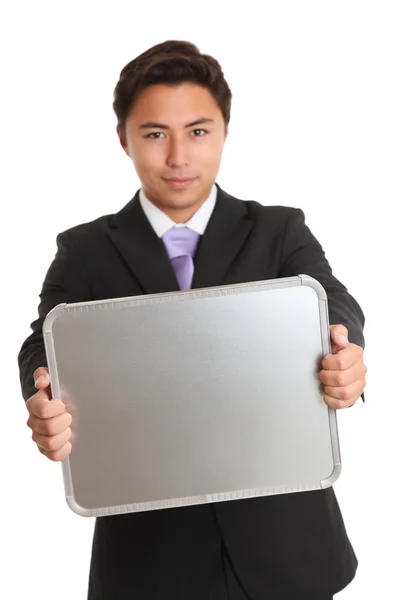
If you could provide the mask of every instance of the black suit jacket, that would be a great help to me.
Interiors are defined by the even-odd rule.
[[[223,548],[249,598],[261,600],[278,591],[292,590],[299,594],[334,593],[345,587],[356,574],[357,560],[347,534],[333,488],[321,490],[100,518],[96,520],[90,576],[90,599],[203,600],[210,597],[210,591]],[[23,343],[19,356],[22,393],[25,400],[35,392],[32,374],[38,366],[47,366],[41,329],[45,315],[58,303],[105,299],[179,290],[178,285],[162,241],[156,235],[141,208],[138,193],[120,212],[68,230],[57,236],[57,253],[46,275],[41,294],[38,319],[31,324],[33,332]],[[321,246],[306,224],[304,214],[300,209],[278,206],[264,206],[254,201],[239,200],[226,193],[217,184],[218,192],[216,205],[196,255],[193,288],[248,282],[304,274],[312,276],[322,284],[328,295],[330,324],[341,323],[348,328],[350,342],[363,346],[364,315],[360,307],[341,282],[334,276]]]

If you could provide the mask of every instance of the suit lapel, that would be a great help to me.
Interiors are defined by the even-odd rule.
[[[253,222],[249,220],[245,203],[227,194],[217,185],[218,191],[216,204],[205,232],[201,239],[195,261],[195,267],[192,288],[212,287],[220,285],[226,272],[241,249],[253,226]]]
[[[179,291],[177,280],[162,240],[158,238],[142,209],[139,198],[139,190],[130,202],[118,213],[111,218],[109,236],[134,276],[139,282],[145,293],[149,294],[166,292]]]
[[[156,293],[179,291],[177,280],[162,240],[158,238],[141,207],[138,191],[130,202],[118,213],[111,217],[108,233],[113,243],[131,271],[134,278],[138,280],[145,293],[151,294]],[[192,288],[201,288],[221,285],[224,275],[242,247],[252,228],[253,222],[248,219],[246,204],[225,193],[217,183],[218,192],[216,204],[204,234],[200,241],[195,260],[195,267]]]

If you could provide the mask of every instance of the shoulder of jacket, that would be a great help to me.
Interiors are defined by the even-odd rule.
[[[221,190],[228,199],[232,202],[240,204],[244,207],[246,207],[248,211],[257,214],[270,214],[274,213],[284,215],[294,214],[303,212],[301,209],[292,205],[264,204],[258,200],[239,197],[235,196],[231,194],[225,190]]]
[[[255,200],[240,200],[246,205],[249,216],[258,219],[272,219],[285,221],[290,218],[304,218],[304,213],[301,208],[290,205],[267,205]]]
[[[87,239],[102,233],[108,226],[110,219],[115,215],[110,214],[108,215],[103,215],[93,220],[75,225],[60,232],[57,237],[61,241],[66,241],[72,243],[74,243],[81,239]]]

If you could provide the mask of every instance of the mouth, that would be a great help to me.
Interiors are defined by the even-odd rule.
[[[167,185],[175,189],[180,189],[185,188],[191,185],[197,178],[163,178]]]

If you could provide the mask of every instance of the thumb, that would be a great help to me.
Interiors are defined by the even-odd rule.
[[[345,347],[349,344],[348,335],[348,331],[346,327],[342,325],[334,325],[330,327],[331,342],[336,346],[338,350]]]
[[[42,367],[38,367],[40,368],[36,369],[33,375],[34,380],[34,384],[37,389],[42,389],[48,387],[50,384],[50,379],[49,375],[48,368]]]

